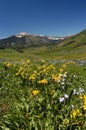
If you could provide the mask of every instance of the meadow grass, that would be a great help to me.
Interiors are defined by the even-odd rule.
[[[81,66],[74,62],[58,63],[54,64],[50,62],[47,60],[41,59],[41,55],[40,58],[36,57],[34,59],[30,59],[22,60],[18,62],[14,62],[10,56],[11,61],[5,61],[5,60],[0,63],[0,117],[0,129],[3,130],[85,130],[86,128],[86,67],[85,65]],[[36,50],[33,50],[33,51],[36,56]],[[28,49],[24,53],[28,54]],[[9,53],[15,53],[13,49],[13,51]],[[33,55],[29,55],[29,57],[33,57]],[[20,54],[18,55],[24,55],[22,54],[18,53]],[[44,48],[43,52],[46,49]],[[17,57],[15,54],[14,57]],[[19,59],[18,60],[22,58],[18,57]],[[7,50],[7,54],[9,50]]]
[[[73,45],[68,46],[60,47],[56,45],[52,45],[47,47],[42,47],[32,48],[24,49],[22,53],[17,51],[13,49],[10,49],[0,50],[0,59],[10,60],[13,61],[20,61],[22,59],[39,59],[50,60],[54,59],[52,60],[56,59],[54,60],[86,60],[86,46],[79,47],[73,48]]]

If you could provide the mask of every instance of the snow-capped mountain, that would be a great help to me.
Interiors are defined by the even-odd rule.
[[[2,47],[8,47],[16,45],[19,46],[23,46],[27,47],[34,46],[46,46],[51,44],[58,43],[60,41],[64,40],[64,38],[62,37],[54,37],[50,36],[36,35],[32,35],[25,32],[21,32],[21,33],[8,37],[9,38],[0,39],[0,47],[4,46]]]

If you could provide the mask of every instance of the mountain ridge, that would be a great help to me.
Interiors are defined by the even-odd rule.
[[[67,51],[70,50],[74,51],[73,50],[80,47],[81,46],[85,46],[86,44],[86,29],[84,29],[84,30],[74,35],[62,37],[51,36],[35,35],[29,34],[25,32],[21,32],[15,35],[13,35],[9,37],[4,39],[0,39],[0,49],[5,48],[11,48],[9,47],[13,48],[12,47],[15,49],[16,48],[22,49],[32,47],[37,47],[46,46],[55,45],[56,48],[60,48]]]
[[[0,46],[9,47],[15,45],[23,45],[28,44],[28,46],[29,46],[33,45],[31,46],[36,45],[34,46],[39,45],[37,46],[47,45],[51,43],[55,43],[59,41],[61,41],[65,38],[59,37],[53,37],[51,36],[47,37],[49,36],[36,35],[32,35],[25,32],[21,32],[21,33],[14,35],[8,37],[3,39],[0,39]]]

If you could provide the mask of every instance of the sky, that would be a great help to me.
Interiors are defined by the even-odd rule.
[[[22,32],[26,32],[30,34],[34,34],[50,36],[64,36],[68,35],[75,34],[85,29],[86,29],[86,0],[0,0],[0,39],[3,38]]]

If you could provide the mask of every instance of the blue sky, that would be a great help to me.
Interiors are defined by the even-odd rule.
[[[8,36],[22,32],[26,32],[30,34],[39,34],[44,35],[59,36],[63,36],[73,34],[75,34],[81,31],[86,28],[86,0],[0,0],[0,38],[8,37]]]

